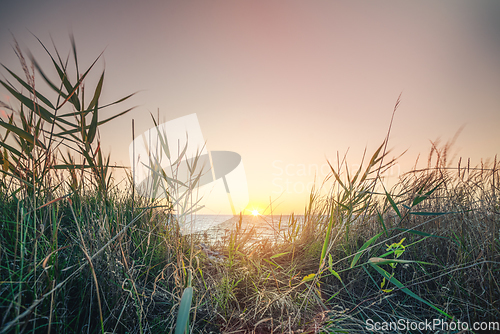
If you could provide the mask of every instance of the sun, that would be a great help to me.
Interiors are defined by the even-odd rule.
[[[251,211],[252,215],[255,216],[259,216],[260,214],[258,210],[255,209]]]

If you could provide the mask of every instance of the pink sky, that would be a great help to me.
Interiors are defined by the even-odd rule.
[[[11,31],[25,50],[29,48],[41,60],[44,56],[29,30],[50,46],[50,33],[64,54],[69,50],[69,31],[74,33],[83,65],[89,65],[102,50],[106,49],[100,67],[106,66],[104,101],[111,101],[135,91],[142,91],[123,107],[140,106],[111,125],[103,128],[101,134],[104,147],[112,152],[112,160],[128,166],[128,146],[131,141],[131,118],[135,119],[136,133],[141,133],[153,126],[148,113],[160,109],[160,119],[165,122],[196,112],[209,150],[225,150],[237,152],[242,156],[248,181],[251,208],[264,208],[271,198],[281,203],[277,211],[302,213],[308,194],[308,184],[314,180],[313,171],[349,150],[348,161],[353,165],[359,163],[364,149],[371,153],[380,145],[385,136],[394,104],[402,91],[402,101],[394,122],[389,145],[395,155],[408,150],[400,162],[400,171],[409,171],[419,153],[426,156],[430,147],[429,141],[440,138],[444,141],[450,140],[461,127],[465,126],[454,147],[459,156],[478,164],[481,158],[492,158],[499,152],[500,98],[500,4],[494,1],[198,1],[70,1],[54,0],[41,2],[31,1],[5,5],[0,15],[0,61],[8,67],[19,69],[12,47]],[[320,173],[316,180],[321,182],[325,175]],[[0,99],[6,100],[3,90]]]

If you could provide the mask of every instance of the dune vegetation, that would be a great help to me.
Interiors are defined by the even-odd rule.
[[[322,186],[330,189],[327,196],[313,188],[304,212],[281,218],[286,229],[277,238],[250,240],[254,231],[243,229],[239,223],[220,240],[213,242],[202,234],[181,235],[174,197],[168,197],[166,202],[140,196],[136,193],[131,176],[119,186],[109,156],[102,152],[98,128],[131,110],[126,109],[110,116],[105,110],[122,106],[132,94],[111,102],[101,101],[104,70],[96,83],[85,81],[98,59],[84,72],[79,67],[76,45],[72,39],[72,54],[68,59],[46,49],[52,68],[44,70],[33,56],[27,62],[19,47],[15,47],[24,73],[16,73],[4,66],[5,77],[0,82],[13,99],[10,104],[2,102],[2,109],[9,110],[0,119],[0,225],[0,333],[370,333],[368,325],[375,322],[416,323],[438,319],[450,323],[499,322],[500,316],[500,206],[499,162],[495,159],[473,167],[466,161],[451,162],[449,158],[450,144],[432,146],[427,168],[407,171],[391,189],[385,188],[380,175],[396,161],[388,157],[387,140],[354,171],[347,169],[345,159],[331,165],[331,173]],[[167,192],[174,196],[175,181],[155,170]],[[376,332],[406,332],[400,329],[387,328]],[[449,333],[459,333],[457,327],[450,326]]]

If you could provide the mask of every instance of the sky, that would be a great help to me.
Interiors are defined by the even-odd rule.
[[[272,201],[274,213],[303,213],[312,183],[320,185],[328,173],[327,161],[334,163],[347,152],[348,167],[355,168],[361,161],[364,149],[369,156],[381,145],[387,133],[395,103],[401,93],[401,102],[394,118],[389,140],[390,156],[397,156],[406,151],[390,174],[394,178],[413,167],[418,156],[425,162],[433,141],[447,142],[462,128],[453,148],[455,165],[460,157],[477,164],[499,153],[500,143],[500,1],[425,0],[419,1],[384,0],[376,1],[212,1],[120,1],[34,0],[3,2],[0,14],[0,63],[22,73],[12,48],[14,35],[24,52],[28,50],[45,65],[47,58],[32,33],[50,47],[53,39],[61,54],[68,55],[70,48],[69,33],[74,34],[82,67],[89,66],[100,53],[105,51],[87,85],[95,85],[102,69],[106,69],[102,101],[111,102],[136,91],[134,97],[108,113],[117,112],[138,105],[132,112],[101,128],[100,136],[104,150],[111,153],[111,161],[130,167],[129,146],[132,140],[131,122],[134,118],[136,136],[154,126],[149,113],[159,114],[161,122],[167,122],[196,113],[208,151],[231,151],[240,154],[244,166],[249,198],[248,209],[264,210]],[[4,91],[0,91],[0,101],[10,99]]]

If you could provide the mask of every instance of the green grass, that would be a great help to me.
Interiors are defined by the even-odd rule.
[[[108,157],[102,153],[98,135],[102,121],[100,95],[104,78],[103,73],[92,91],[90,82],[85,82],[89,96],[85,96],[81,81],[69,82],[89,71],[80,71],[73,41],[73,69],[56,54],[48,53],[58,74],[57,80],[37,75],[52,92],[50,99],[33,89],[33,74],[17,47],[26,80],[10,71],[10,81],[0,81],[19,103],[11,108],[12,116],[1,121],[0,240],[0,333],[214,333],[363,332],[367,321],[422,321],[434,319],[453,321],[498,321],[500,317],[499,165],[496,160],[475,168],[461,161],[452,168],[446,158],[451,146],[433,144],[427,168],[403,174],[395,187],[385,189],[380,176],[396,161],[387,159],[387,139],[357,171],[349,171],[345,160],[339,162],[323,185],[332,191],[322,197],[319,189],[313,190],[302,217],[294,215],[281,220],[288,228],[280,238],[252,240],[252,230],[244,230],[240,222],[220,240],[208,246],[224,255],[224,259],[213,260],[197,245],[209,242],[201,235],[182,236],[173,214],[188,215],[196,205],[175,206],[180,185],[155,169],[156,184],[169,192],[167,204],[135,195],[130,176],[125,186],[118,187]],[[195,188],[197,175],[193,173],[191,189]],[[119,107],[127,98],[116,100]]]

